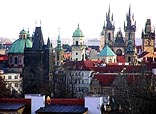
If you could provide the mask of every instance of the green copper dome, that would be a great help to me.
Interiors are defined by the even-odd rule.
[[[78,23],[78,27],[75,31],[74,30],[73,37],[84,37],[82,30],[80,30],[79,25]]]
[[[25,47],[30,48],[32,48],[32,43],[29,39],[25,38],[27,39],[19,39],[21,38],[18,39],[14,42],[13,43],[10,48],[9,51],[9,53],[24,53],[24,49]]]
[[[28,34],[27,33],[24,29],[20,31],[20,35],[24,34]]]

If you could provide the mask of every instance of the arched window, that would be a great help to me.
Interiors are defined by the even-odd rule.
[[[108,41],[112,40],[111,39],[111,33],[108,33]]]
[[[128,57],[128,62],[131,62],[131,57]]]
[[[121,49],[117,49],[116,53],[118,56],[122,56],[122,50]]]
[[[76,46],[78,46],[78,41],[76,41]]]

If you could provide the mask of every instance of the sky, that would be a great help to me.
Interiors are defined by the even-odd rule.
[[[123,31],[124,22],[126,19],[126,14],[129,9],[129,5],[131,5],[131,13],[134,13],[134,17],[136,21],[136,38],[140,38],[141,36],[142,29],[144,29],[146,20],[147,18],[151,18],[152,26],[156,26],[156,12],[155,14],[156,9],[155,5],[154,0],[0,0],[0,37],[5,37],[14,40],[18,39],[19,33],[23,28],[28,31],[28,27],[31,34],[35,30],[35,26],[40,26],[41,24],[43,34],[45,41],[48,37],[52,40],[57,39],[58,33],[58,28],[60,28],[60,35],[61,39],[72,39],[72,35],[76,28],[79,22],[80,28],[84,34],[86,39],[99,38],[101,33],[104,22],[106,18],[106,12],[108,12],[109,5],[110,3],[110,10],[114,17],[115,25],[115,35],[119,28]]]

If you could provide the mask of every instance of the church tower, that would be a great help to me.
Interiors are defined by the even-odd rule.
[[[125,36],[125,42],[127,46],[130,39],[131,40],[132,40],[133,47],[135,44],[135,37],[136,25],[136,21],[134,19],[134,13],[131,18],[131,6],[129,6],[129,11],[126,16],[126,22],[124,22],[124,26]]]
[[[55,64],[56,66],[60,66],[63,62],[63,53],[64,53],[63,49],[61,45],[60,33],[59,31],[57,42],[57,46],[55,50]]]
[[[106,13],[106,25],[104,21],[104,24],[103,29],[101,33],[100,40],[100,50],[102,50],[105,46],[106,39],[108,39],[108,44],[110,47],[113,46],[114,38],[114,34],[115,28],[113,20],[113,13],[111,16],[110,11],[110,4],[109,6],[108,13]]]
[[[151,27],[151,20],[149,19],[148,18],[145,25],[145,29],[146,30],[142,31],[142,45],[143,51],[146,51],[151,53],[154,54],[155,39],[155,29]]]
[[[73,37],[72,53],[72,61],[81,61],[85,60],[86,56],[85,58],[85,48],[86,46],[84,44],[84,37],[83,33],[79,27],[79,23],[78,26],[76,30],[74,32],[72,37]]]

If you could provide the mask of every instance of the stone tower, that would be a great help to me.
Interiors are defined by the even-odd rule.
[[[53,86],[53,54],[52,43],[51,45],[49,38],[46,45],[44,45],[44,41],[42,33],[41,27],[36,27],[33,37],[33,43],[32,48],[25,48],[24,55],[24,63],[23,78],[23,93],[26,94],[49,94],[53,92],[52,90]],[[45,88],[47,87],[52,87],[50,88]]]
[[[154,54],[155,39],[155,31],[154,27],[151,27],[151,20],[149,19],[148,18],[145,25],[145,29],[146,30],[142,31],[142,45],[143,51],[146,51],[151,53]]]

